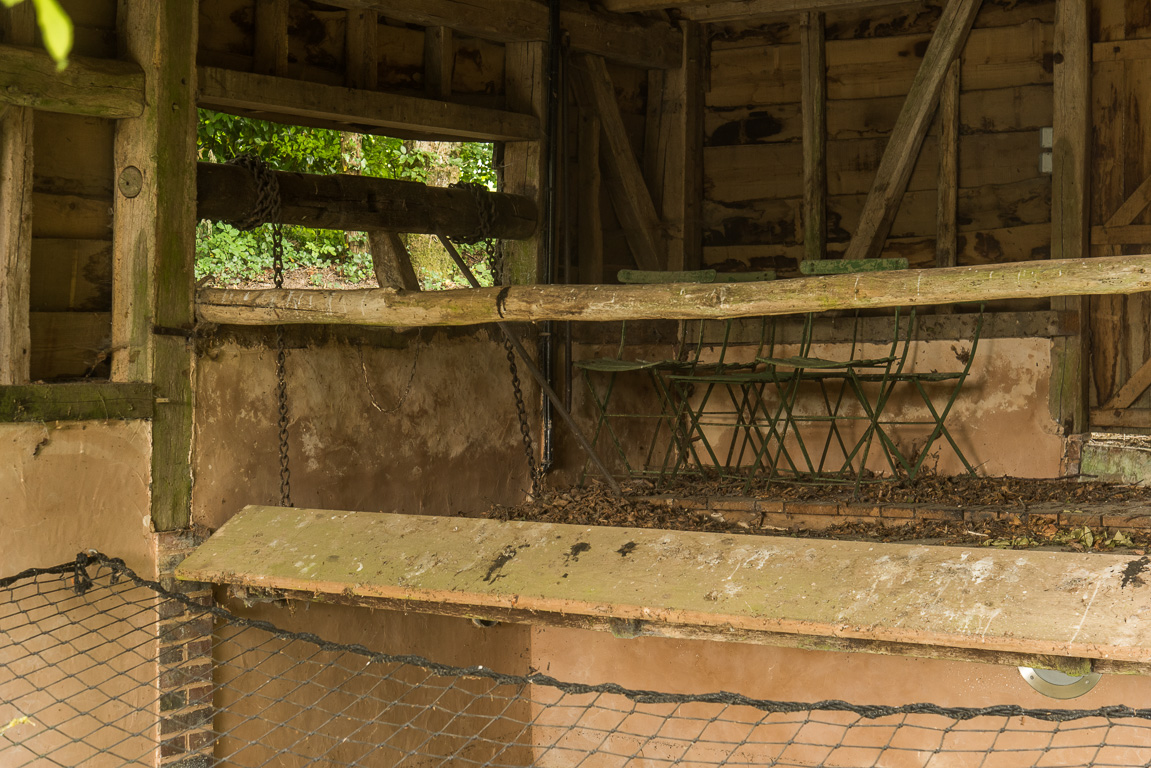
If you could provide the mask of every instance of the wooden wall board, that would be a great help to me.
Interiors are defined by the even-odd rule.
[[[111,358],[111,314],[106,312],[31,312],[30,320],[32,352],[31,357],[31,377],[33,381],[64,379],[91,378],[108,378]]]
[[[117,10],[117,0],[62,0],[61,5],[74,24],[74,41],[73,50],[76,55],[103,58],[114,58],[116,54],[116,41],[115,26]]]
[[[124,419],[146,419],[152,417],[154,398],[151,385],[145,383],[83,382],[78,383],[34,384],[19,386],[0,386],[0,423]]]
[[[199,34],[198,55],[213,52],[253,57],[255,46],[255,0],[199,0],[197,23]]]
[[[954,548],[497,521],[478,519],[249,507],[233,518],[177,568],[179,579],[324,595],[382,599],[428,612],[459,605],[481,617],[488,608],[518,611],[518,620],[546,624],[560,617],[581,617],[692,626],[733,632],[756,631],[815,637],[840,637],[1023,654],[1044,654],[1144,664],[1151,662],[1151,630],[1138,620],[1151,587],[1142,577],[1147,562],[1132,556]]]
[[[33,236],[40,238],[83,239],[104,239],[110,237],[112,224],[110,199],[85,197],[76,195],[61,195],[41,193],[33,193],[33,207],[36,212],[33,219]]]
[[[113,156],[113,137],[116,121],[100,118],[36,111],[34,121],[36,142],[46,148],[40,154],[34,167],[34,188],[38,192],[110,199],[114,185]]]
[[[33,311],[57,312],[70,311],[110,311],[112,303],[112,242],[108,240],[87,240],[36,238],[32,240],[31,307]]]

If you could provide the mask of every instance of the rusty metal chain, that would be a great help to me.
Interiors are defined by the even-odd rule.
[[[272,241],[273,281],[276,289],[283,288],[283,233],[280,219],[281,201],[278,181],[270,167],[260,159],[250,155],[241,155],[228,163],[247,169],[252,174],[257,190],[257,200],[255,206],[245,213],[245,218],[231,223],[241,230],[249,230],[268,222],[271,226]],[[287,386],[286,381],[286,352],[283,326],[275,326],[278,432],[280,495],[280,506],[291,507],[290,481]]]
[[[494,200],[487,187],[478,183],[457,182],[449,186],[466,190],[471,193],[477,210],[478,222],[477,230],[470,236],[450,238],[460,244],[473,244],[482,243],[485,259],[495,285],[503,284],[498,256],[490,235],[496,214]],[[532,485],[531,495],[537,499],[542,492],[544,476],[542,468],[537,462],[513,346],[505,337],[504,345],[508,363],[519,424]]]

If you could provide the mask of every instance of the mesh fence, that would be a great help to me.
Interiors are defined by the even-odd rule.
[[[284,630],[230,613],[136,576],[119,561],[96,555],[56,567],[31,570],[0,581],[0,766],[181,766],[522,766],[725,765],[818,766],[1004,766],[1144,766],[1151,757],[1151,711],[1118,706],[1097,709],[949,708],[927,704],[860,706],[838,701],[803,703],[761,700],[723,692],[692,695],[563,682],[544,675],[507,675],[482,667],[460,668],[409,655],[393,655]],[[165,659],[165,642],[181,641],[184,655]]]

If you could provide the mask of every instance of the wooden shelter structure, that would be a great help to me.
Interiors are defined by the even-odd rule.
[[[0,554],[4,573],[97,547],[170,580],[182,557],[244,506],[275,500],[274,325],[287,345],[295,499],[306,508],[466,515],[522,499],[527,479],[499,339],[487,324],[509,322],[524,339],[558,339],[555,323],[571,321],[571,344],[536,361],[546,373],[619,344],[618,321],[635,321],[637,347],[664,345],[680,331],[672,323],[916,305],[923,366],[971,335],[972,317],[953,310],[958,302],[989,302],[975,400],[964,414],[987,473],[1072,474],[1087,433],[1151,430],[1151,142],[1146,141],[1151,82],[1151,26],[1144,4],[1111,0],[569,0],[86,0],[61,0],[77,26],[74,56],[62,72],[39,47],[31,2],[0,12],[0,521],[21,535]],[[500,180],[488,217],[465,191],[365,178],[282,176],[284,221],[380,232],[379,287],[353,290],[197,287],[195,239],[197,216],[238,217],[253,206],[254,183],[235,169],[197,161],[197,109],[343,131],[496,143]],[[1126,671],[1146,672],[1145,630],[1117,642],[1133,593],[1107,582],[1102,599],[1115,623],[1092,635],[1090,650],[1018,625],[997,628],[1007,640],[983,650],[970,628],[945,632],[878,619],[853,635],[850,649],[1016,663],[1028,655],[1095,660]],[[504,241],[505,285],[446,292],[418,291],[395,232],[469,234],[481,224]],[[548,618],[507,629],[485,665],[523,668],[580,643]],[[700,270],[775,271],[781,280],[760,283],[619,285],[617,270]],[[449,656],[459,650],[442,639],[466,611],[455,605],[446,619],[395,614],[394,635],[424,639]],[[907,258],[907,272],[800,277],[802,262]],[[557,427],[555,473],[574,481],[583,458]],[[333,627],[349,639],[367,632],[360,608],[345,607]],[[589,400],[553,379],[577,422],[592,423]],[[840,319],[815,323],[822,344],[851,339]],[[539,392],[528,388],[532,432],[542,434]],[[808,642],[802,664],[819,667],[827,654]],[[1078,599],[1052,600],[1067,627]],[[782,663],[767,646],[756,650],[765,669]],[[839,660],[847,680],[867,662]],[[986,673],[995,691],[1011,691],[1008,680]],[[893,677],[917,661],[889,659]],[[610,654],[610,641],[595,640],[597,659]],[[652,653],[680,653],[680,638]]]

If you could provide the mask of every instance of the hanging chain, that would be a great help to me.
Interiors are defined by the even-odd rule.
[[[473,197],[478,217],[478,228],[471,236],[451,238],[461,244],[481,244],[485,254],[484,263],[488,266],[494,285],[502,285],[501,265],[490,235],[496,212],[493,198],[485,184],[458,182],[450,186],[469,191]],[[508,363],[519,424],[531,480],[532,496],[538,499],[543,489],[543,469],[537,462],[513,346],[505,336],[504,345]]]
[[[274,173],[265,162],[251,155],[240,155],[228,163],[247,169],[252,174],[257,190],[256,204],[246,213],[244,218],[233,223],[239,230],[248,230],[265,223],[271,223],[272,237],[273,277],[275,289],[283,288],[283,236],[281,219],[281,202],[279,185]],[[288,432],[288,411],[286,373],[286,354],[283,325],[276,325],[275,330],[279,458],[280,496],[280,506],[291,507]]]

